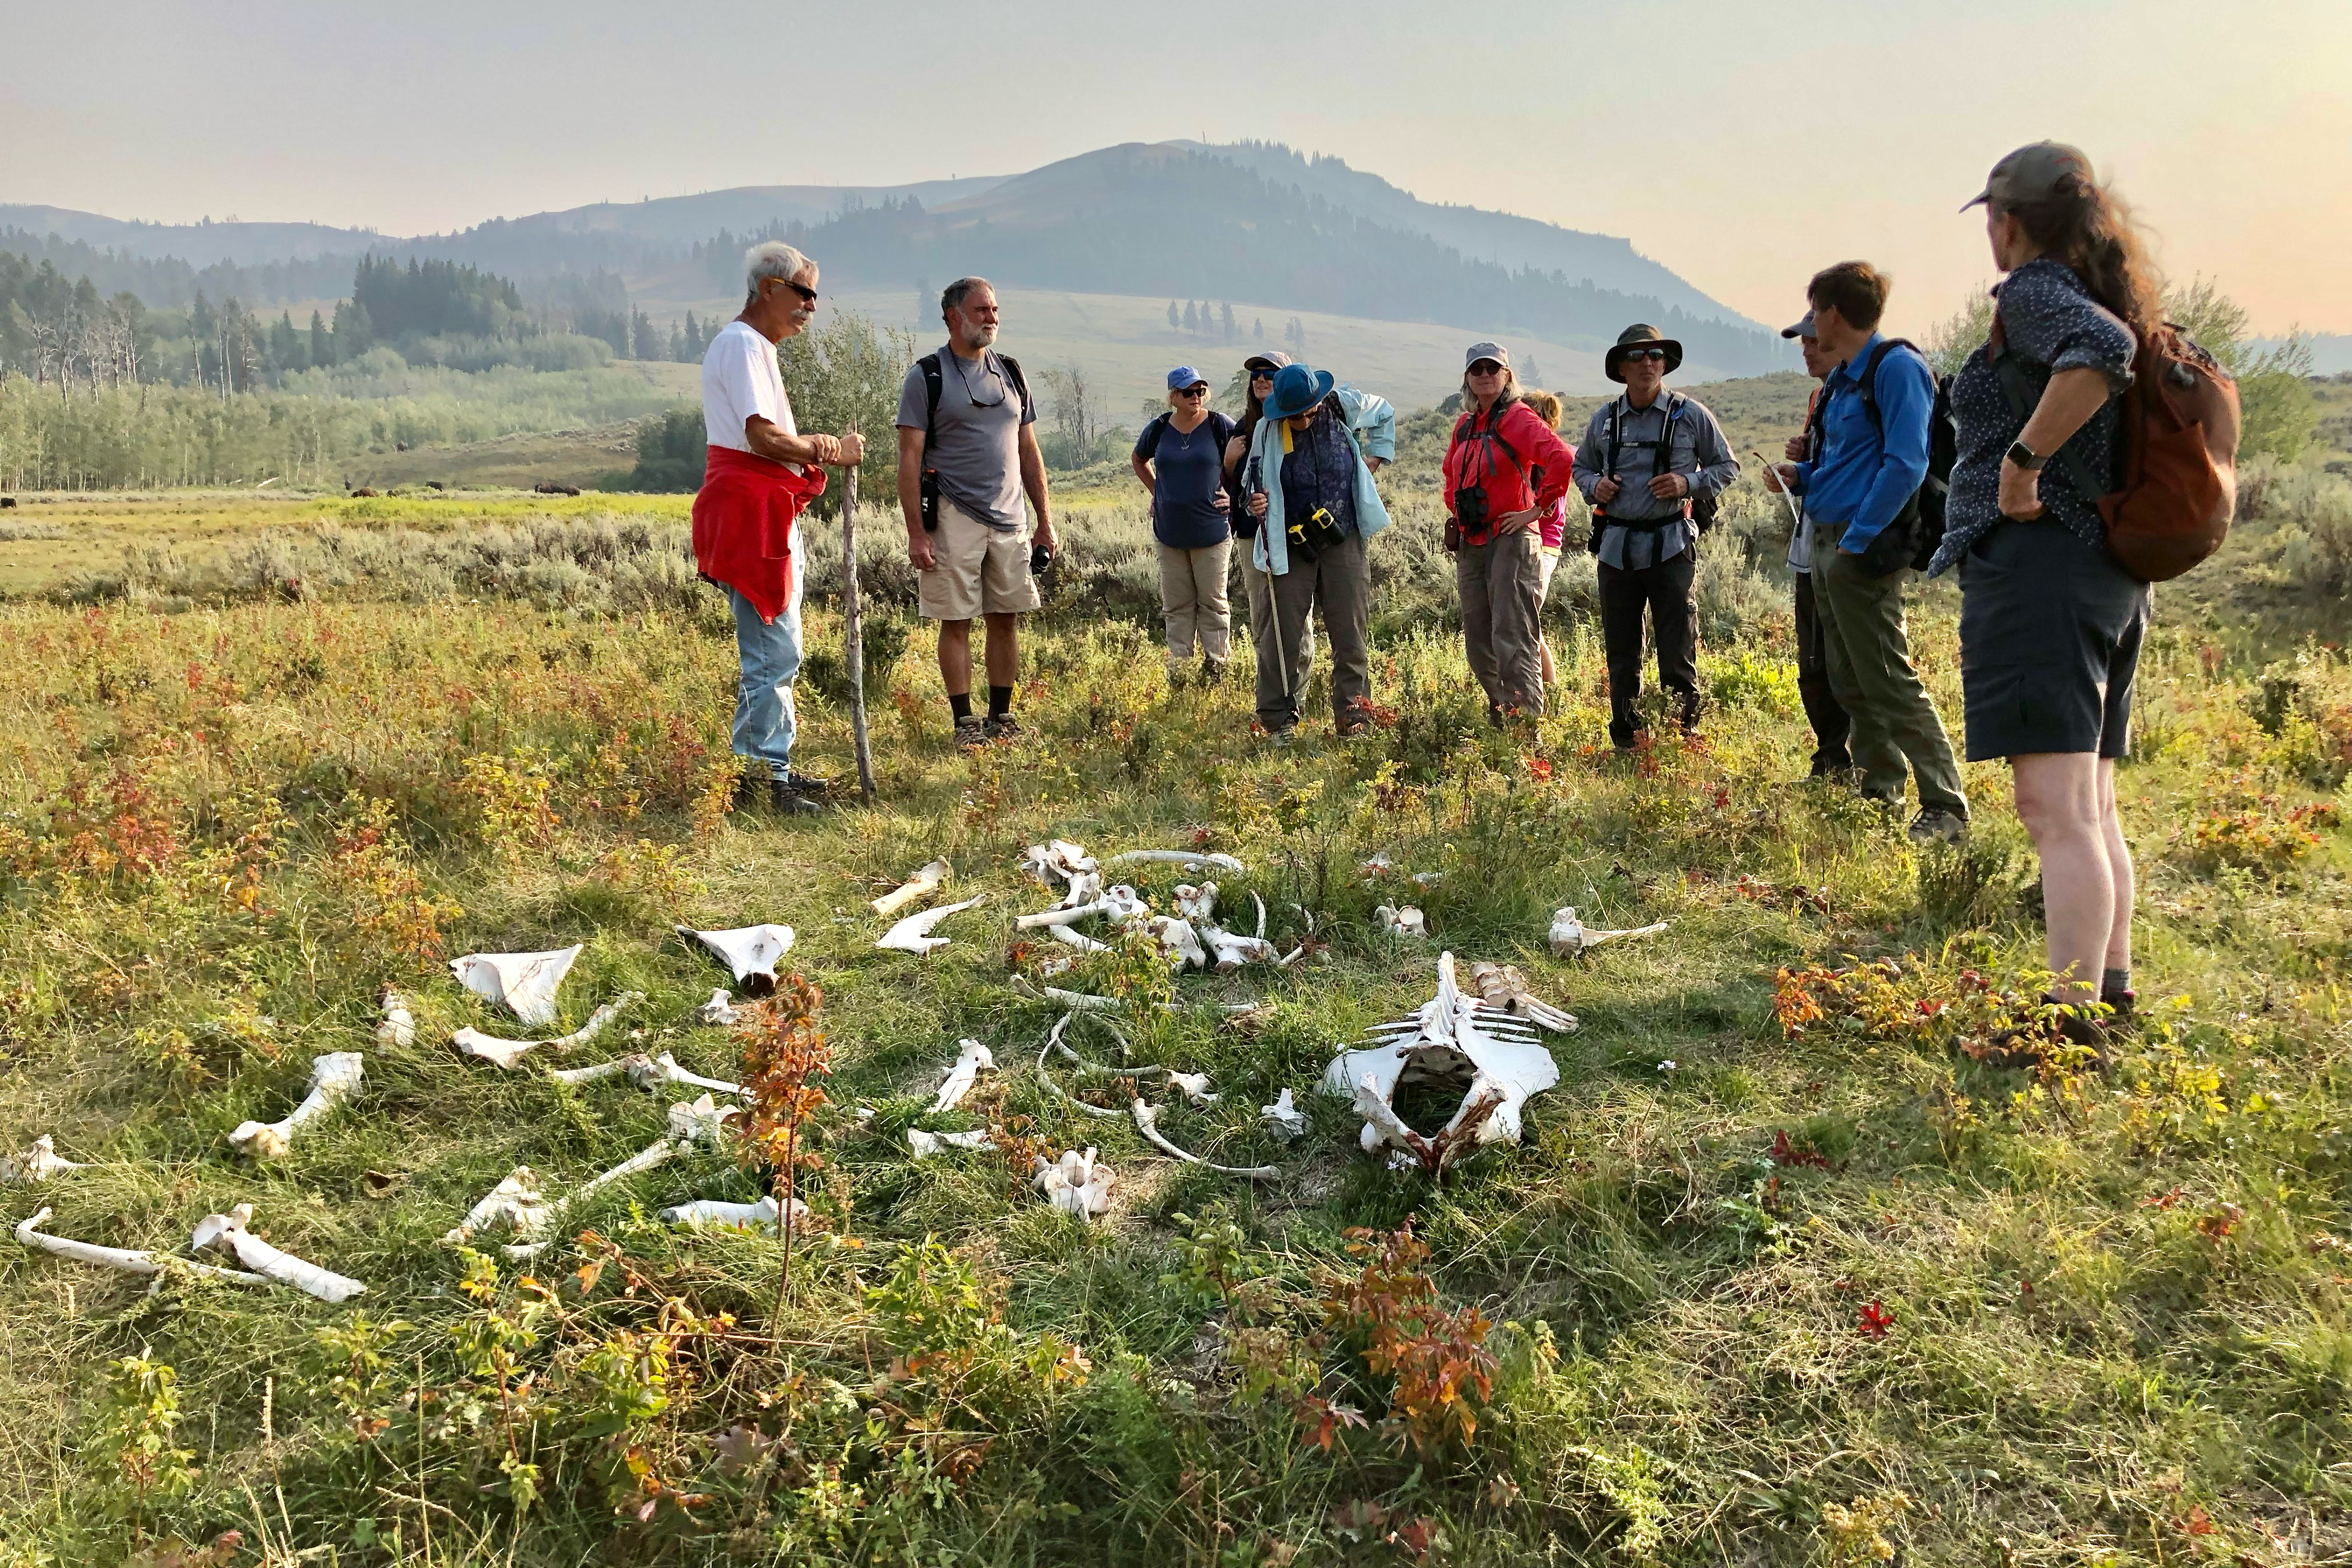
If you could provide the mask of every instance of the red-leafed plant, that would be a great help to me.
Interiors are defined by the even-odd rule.
[[[737,1030],[744,1053],[744,1093],[751,1110],[740,1147],[745,1163],[767,1165],[778,1210],[782,1243],[775,1331],[780,1337],[788,1294],[796,1172],[822,1166],[822,1154],[803,1145],[802,1131],[830,1100],[813,1080],[830,1076],[830,1046],[815,1020],[823,1001],[821,990],[796,973],[786,977],[771,998],[750,1008]]]
[[[1348,1251],[1362,1264],[1357,1275],[1334,1278],[1326,1291],[1322,1310],[1327,1326],[1360,1344],[1370,1370],[1393,1379],[1389,1416],[1426,1457],[1457,1437],[1465,1445],[1475,1436],[1479,1411],[1491,1394],[1496,1359],[1484,1344],[1492,1324],[1474,1308],[1449,1310],[1440,1305],[1434,1283],[1423,1269],[1430,1249],[1414,1237],[1410,1220],[1392,1234],[1355,1227],[1347,1231]]]

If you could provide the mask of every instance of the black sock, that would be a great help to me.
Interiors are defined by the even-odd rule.
[[[953,716],[959,721],[968,719],[971,716],[971,708],[970,693],[950,693],[948,698]]]
[[[989,689],[989,717],[1000,718],[1009,714],[1014,689],[1011,685],[991,685]]]
[[[2105,996],[2119,995],[2130,991],[2130,972],[2128,967],[2121,968],[2109,967],[2104,970],[2100,989]]]

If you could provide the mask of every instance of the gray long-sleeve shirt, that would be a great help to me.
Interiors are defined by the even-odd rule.
[[[1686,519],[1654,528],[1630,528],[1612,523],[1645,523],[1679,515],[1684,510],[1682,499],[1664,500],[1651,495],[1648,483],[1660,471],[1682,474],[1688,481],[1692,497],[1714,497],[1737,479],[1741,468],[1714,416],[1701,403],[1663,391],[1647,408],[1633,409],[1622,395],[1595,412],[1577,449],[1572,476],[1580,492],[1594,507],[1601,563],[1622,570],[1640,570],[1674,558],[1694,543],[1697,531]],[[1619,479],[1621,489],[1605,508],[1593,500],[1594,489],[1607,476]],[[1677,403],[1664,470],[1657,467],[1657,447],[1667,427],[1669,401]],[[1618,453],[1613,475],[1608,473],[1612,414],[1618,419]]]

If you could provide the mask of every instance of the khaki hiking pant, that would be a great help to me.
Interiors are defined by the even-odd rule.
[[[1311,673],[1312,646],[1308,637],[1309,612],[1319,607],[1324,636],[1332,662],[1330,688],[1335,724],[1343,730],[1356,721],[1355,708],[1369,698],[1369,561],[1363,540],[1352,534],[1311,563],[1293,553],[1287,573],[1269,578],[1274,636],[1298,696],[1283,690],[1277,677],[1276,708],[1268,714],[1264,683],[1260,685],[1260,720],[1270,732],[1287,729],[1297,723],[1307,681]]]
[[[1166,630],[1168,658],[1171,668],[1191,660],[1196,645],[1205,663],[1222,669],[1231,653],[1227,577],[1232,543],[1229,538],[1208,547],[1187,549],[1158,544],[1160,596]]]
[[[1253,541],[1240,538],[1236,542],[1249,616],[1255,667],[1255,707],[1259,722],[1270,731],[1284,723],[1294,722],[1304,708],[1314,654],[1315,639],[1311,623],[1302,630],[1298,646],[1277,645],[1271,576],[1253,564]],[[1287,656],[1278,658],[1278,647]]]
[[[1835,699],[1850,718],[1850,751],[1864,795],[1899,803],[1905,795],[1906,760],[1916,783],[1920,807],[1938,807],[1966,817],[1969,808],[1958,766],[1943,725],[1909,658],[1903,590],[1911,574],[1907,568],[1875,579],[1860,571],[1859,558],[1838,550],[1845,524],[1811,523],[1814,609],[1820,622],[1828,678]]]
[[[1467,660],[1486,696],[1489,708],[1540,714],[1543,703],[1538,618],[1546,585],[1539,534],[1530,528],[1497,537],[1484,544],[1463,543],[1456,551],[1454,563]]]

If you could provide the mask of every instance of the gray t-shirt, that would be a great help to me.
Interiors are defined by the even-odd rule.
[[[1016,389],[995,352],[984,349],[979,362],[961,359],[948,344],[938,349],[942,385],[923,463],[937,473],[940,493],[992,527],[1009,531],[1021,528],[1024,515],[1018,450],[1019,427],[1035,423],[1034,405]],[[902,428],[925,429],[927,391],[920,363],[910,366],[903,383],[896,424]]]

